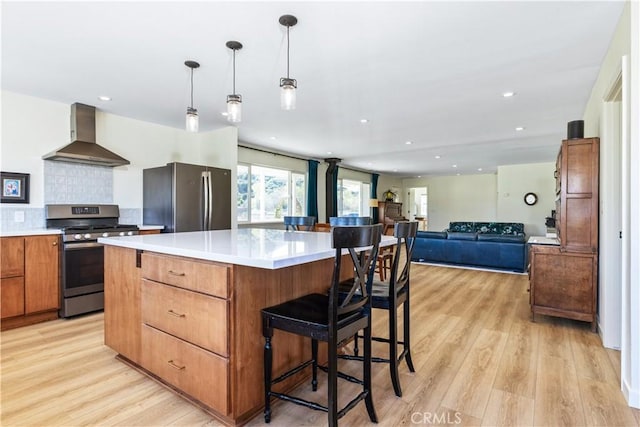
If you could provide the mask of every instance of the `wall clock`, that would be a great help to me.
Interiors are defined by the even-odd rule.
[[[538,199],[536,194],[531,192],[525,194],[524,199],[525,204],[531,206],[536,204],[537,200]]]

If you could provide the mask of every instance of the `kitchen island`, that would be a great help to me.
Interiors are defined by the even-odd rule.
[[[116,351],[120,359],[166,385],[204,409],[226,424],[240,426],[261,411],[264,403],[263,372],[263,342],[260,309],[313,292],[325,293],[330,284],[335,251],[331,247],[331,234],[250,228],[243,229],[106,238],[99,239],[105,246],[105,344]],[[282,372],[310,357],[310,344],[304,338],[275,331],[273,372]],[[303,370],[279,384],[279,391],[293,388],[309,375]],[[384,235],[382,246],[394,244],[395,239]],[[353,273],[348,268],[343,268],[343,278]]]

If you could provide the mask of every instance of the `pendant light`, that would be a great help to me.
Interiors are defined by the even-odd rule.
[[[229,122],[236,123],[241,121],[242,105],[242,98],[240,94],[236,94],[235,79],[236,74],[235,69],[235,63],[236,51],[242,49],[243,45],[239,42],[235,41],[228,41],[226,44],[227,47],[233,51],[233,93],[227,96],[227,119]]]
[[[194,69],[199,68],[200,64],[197,62],[190,60],[185,61],[185,65],[191,69],[191,80],[190,101],[190,105],[187,109],[186,118],[186,130],[189,132],[198,132],[199,124],[199,119],[197,109],[193,108],[193,73]]]
[[[297,82],[295,79],[291,79],[289,75],[289,53],[290,49],[289,42],[289,33],[290,27],[297,25],[297,18],[292,15],[284,15],[279,18],[279,23],[287,27],[287,78],[280,78],[281,96],[281,108],[284,110],[292,110],[296,108],[296,96]]]

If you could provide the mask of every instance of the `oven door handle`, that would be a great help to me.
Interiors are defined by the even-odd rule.
[[[65,251],[70,251],[83,249],[92,248],[102,247],[105,246],[101,243],[95,242],[82,242],[78,243],[68,243],[63,245],[64,252]]]

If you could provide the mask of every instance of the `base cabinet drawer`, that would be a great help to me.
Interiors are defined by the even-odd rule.
[[[161,255],[145,252],[142,256],[142,276],[145,278],[183,288],[227,299],[229,290],[228,282],[229,280],[229,270],[228,266],[167,255]]]
[[[142,284],[142,322],[182,339],[226,357],[228,356],[228,301],[226,300],[143,279]]]
[[[228,360],[224,358],[151,327],[143,323],[142,328],[142,365],[151,372],[170,384],[215,410],[225,415],[229,415],[229,371]]]

